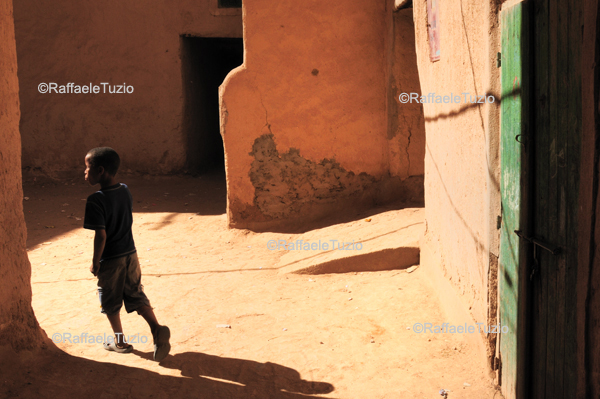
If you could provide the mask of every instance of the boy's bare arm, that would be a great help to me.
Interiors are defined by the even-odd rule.
[[[95,230],[94,245],[94,252],[92,265],[89,270],[96,276],[100,268],[100,260],[105,246],[106,240],[106,231],[103,229]]]

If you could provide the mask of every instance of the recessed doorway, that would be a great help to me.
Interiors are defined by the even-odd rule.
[[[186,139],[187,157],[186,167],[188,172],[195,175],[218,171],[224,171],[224,151],[220,128],[218,89],[229,72],[243,63],[243,38],[212,38],[181,36],[181,51],[184,102],[183,117],[183,128]]]

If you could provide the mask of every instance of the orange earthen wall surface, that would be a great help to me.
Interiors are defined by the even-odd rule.
[[[439,265],[445,275],[452,283],[477,322],[488,322],[488,271],[493,231],[489,230],[489,212],[491,208],[488,190],[489,180],[496,179],[498,166],[494,154],[488,154],[489,140],[488,135],[498,134],[490,130],[489,107],[463,102],[459,104],[424,104],[425,127],[427,140],[425,162],[425,200],[427,229],[421,250],[423,261]],[[437,95],[485,94],[490,88],[490,62],[488,58],[489,22],[491,13],[485,3],[478,0],[458,1],[438,1],[441,32],[440,36],[441,58],[436,62],[430,61],[427,25],[426,0],[414,1],[414,8],[419,74],[423,96],[433,92]],[[491,107],[499,107],[499,98]]]
[[[228,12],[216,9],[217,0],[198,0],[158,1],[114,0],[95,2],[36,0],[15,0],[14,6],[22,117],[23,167],[41,168],[43,174],[82,168],[83,156],[90,148],[107,145],[115,148],[122,156],[123,168],[146,172],[165,173],[181,170],[184,166],[186,140],[182,131],[183,92],[180,53],[180,34],[207,37],[242,37],[242,15],[213,15]],[[54,81],[60,85],[71,82],[81,85],[92,83],[128,84],[134,87],[134,94],[39,94],[37,85]]]
[[[425,137],[425,131],[423,111],[423,106],[418,103],[401,104],[399,100],[400,93],[414,93],[421,94],[417,65],[413,16],[413,8],[408,8],[393,12],[393,41],[392,72],[390,86],[390,101],[388,138],[390,170],[390,175],[403,177],[424,175]]]
[[[397,25],[397,43],[407,47],[395,53],[412,59],[412,64],[404,74],[398,70],[411,61],[394,59],[392,3],[364,0],[281,2],[276,7],[268,0],[249,0],[244,2],[245,61],[243,66],[232,71],[221,87],[221,131],[224,137],[228,186],[228,220],[232,227],[267,228],[283,223],[288,227],[318,219],[323,216],[394,199],[418,200],[422,199],[422,161],[424,142],[415,137],[423,134],[423,124],[419,132],[419,107],[400,109],[389,98],[402,81],[389,88],[394,79],[412,79],[411,83],[404,82],[407,88],[418,89],[414,45],[410,38],[411,16],[404,16]],[[408,126],[413,130],[412,135],[402,126]]]
[[[31,268],[26,252],[26,228],[23,215],[23,194],[21,180],[21,144],[19,132],[19,95],[17,75],[17,63],[12,8],[12,0],[0,0],[0,210],[0,346],[8,345],[15,349],[30,349],[42,343],[42,335],[31,306]]]

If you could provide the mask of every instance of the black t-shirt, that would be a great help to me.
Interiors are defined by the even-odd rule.
[[[129,255],[136,251],[131,229],[133,220],[132,215],[132,197],[128,187],[124,184],[120,183],[116,185],[108,187],[90,195],[87,199],[84,221],[84,228],[92,230],[105,229],[107,237],[105,247],[101,259],[104,260]]]

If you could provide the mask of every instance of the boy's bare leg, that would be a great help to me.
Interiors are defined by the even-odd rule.
[[[151,329],[154,341],[154,354],[153,356],[154,360],[160,362],[169,354],[171,347],[169,342],[170,336],[170,331],[168,327],[159,324],[151,307],[147,305],[144,305],[137,309],[138,313],[146,320]]]
[[[125,342],[124,338],[120,315],[118,312],[117,314],[113,315],[107,315],[108,318],[116,338],[115,339],[115,343],[118,348],[125,348],[129,345]]]
[[[147,305],[143,305],[137,309],[138,314],[142,316],[146,321],[150,327],[151,329],[152,334],[154,335],[156,331],[160,326],[154,313],[152,308],[151,307]]]

